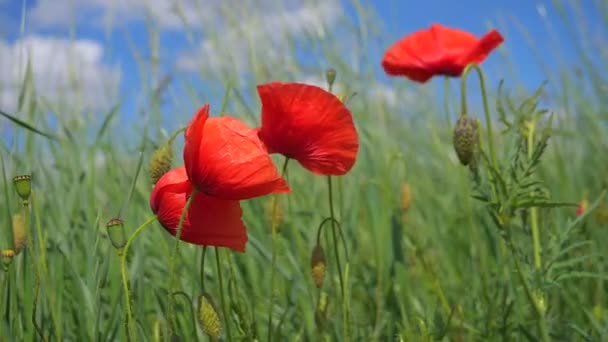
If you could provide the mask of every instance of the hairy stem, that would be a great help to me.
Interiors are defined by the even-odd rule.
[[[222,270],[220,260],[220,249],[217,247],[215,247],[216,264],[218,276],[220,291],[220,295],[222,314],[224,318],[225,322],[227,337],[228,341],[232,341],[231,327],[229,318],[227,312],[226,306],[227,304],[225,299],[224,290]]]

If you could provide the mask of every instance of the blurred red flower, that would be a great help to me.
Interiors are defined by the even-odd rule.
[[[430,28],[417,31],[401,39],[386,51],[382,61],[382,65],[386,73],[393,76],[404,76],[411,80],[422,83],[437,75],[456,77],[460,76],[467,65],[473,63],[479,64],[485,60],[489,53],[504,41],[502,36],[497,30],[492,30],[482,37],[478,38],[468,32],[443,26],[438,24],[433,24]]]
[[[264,145],[256,134],[257,131],[249,128],[242,122],[229,116],[225,116],[217,118],[209,118],[209,105],[207,104],[198,110],[185,132],[185,145],[183,153],[186,171],[190,180],[197,190],[205,194],[219,199],[234,200],[241,200],[276,193],[289,192],[290,190],[285,181],[278,173]]]
[[[336,96],[316,86],[297,83],[287,83],[274,82],[257,86],[262,105],[262,123],[258,134],[260,138],[266,145],[270,153],[279,153],[296,160],[305,168],[316,174],[325,175],[342,175],[348,172],[354,165],[359,147],[358,136],[350,111]]]
[[[219,199],[197,192],[183,223],[182,227],[181,240],[198,245],[225,247],[238,251],[243,252],[248,238],[245,227],[241,219],[242,210],[238,201]],[[154,187],[150,197],[151,210],[156,214],[161,225],[174,237],[177,233],[177,227],[188,197],[191,195],[193,187],[187,176],[186,169],[182,166],[171,170],[162,176]]]

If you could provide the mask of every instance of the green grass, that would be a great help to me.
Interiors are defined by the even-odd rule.
[[[591,63],[590,50],[580,48],[582,77],[566,65],[546,71],[549,81],[546,94],[564,115],[554,118],[552,135],[534,178],[543,182],[553,201],[578,202],[586,192],[594,212],[575,220],[574,207],[538,208],[542,263],[553,266],[539,277],[535,270],[531,227],[525,209],[515,211],[511,233],[520,254],[512,255],[484,203],[476,199],[469,171],[458,163],[452,147],[452,129],[459,106],[457,93],[452,90],[448,123],[443,103],[433,103],[433,93],[414,104],[407,118],[398,102],[397,108],[366,93],[375,81],[371,68],[379,62],[369,52],[388,43],[369,6],[354,2],[360,23],[345,21],[339,27],[356,37],[356,47],[345,56],[339,33],[311,34],[301,41],[291,43],[286,65],[275,68],[252,52],[247,66],[254,76],[241,80],[233,69],[216,73],[201,69],[199,79],[218,84],[202,93],[188,78],[173,75],[176,83],[193,101],[185,106],[169,91],[164,95],[175,109],[169,111],[161,105],[157,65],[145,60],[163,52],[155,38],[139,65],[144,86],[135,96],[142,98],[143,120],[120,128],[120,102],[104,115],[95,117],[35,96],[32,72],[27,72],[20,98],[19,120],[5,121],[14,127],[14,141],[0,140],[3,171],[1,183],[0,249],[11,248],[11,215],[21,209],[11,178],[21,174],[34,175],[28,228],[33,243],[14,259],[8,271],[0,273],[0,341],[39,341],[32,317],[47,340],[99,341],[126,340],[124,294],[121,281],[120,257],[108,239],[104,224],[117,215],[123,219],[128,236],[152,214],[148,202],[152,185],[146,174],[146,165],[156,146],[165,142],[171,131],[188,122],[189,112],[178,115],[170,130],[162,124],[182,109],[221,99],[229,86],[229,111],[252,125],[259,121],[254,85],[274,79],[290,81],[312,74],[321,77],[327,64],[338,69],[337,87],[358,93],[348,103],[359,131],[361,147],[356,166],[348,175],[334,180],[336,215],[344,232],[349,256],[347,265],[342,251],[348,311],[345,317],[328,225],[321,239],[329,268],[322,291],[315,288],[311,275],[310,260],[320,222],[329,215],[326,178],[311,175],[294,162],[289,164],[288,179],[294,193],[277,198],[283,213],[279,236],[274,305],[270,308],[271,235],[270,196],[242,202],[249,238],[246,254],[220,251],[229,316],[221,318],[224,328],[228,319],[234,340],[267,340],[270,333],[275,341],[347,340],[358,340],[449,341],[540,340],[539,325],[543,324],[554,341],[599,341],[608,339],[607,226],[595,214],[608,211],[607,198],[596,201],[608,185],[607,128],[607,60]],[[157,327],[166,321],[169,260],[174,240],[156,222],[134,240],[126,260],[138,340],[157,341]],[[207,250],[205,268],[201,275],[202,247],[181,244],[177,260],[176,332],[186,341],[207,339],[196,323],[196,303],[203,290],[210,295],[222,316],[214,249]],[[491,100],[498,159],[505,169],[509,166],[516,134],[501,135],[497,108]],[[526,283],[544,294],[546,311],[540,323],[515,268],[514,260],[519,260]],[[405,214],[400,208],[400,188],[407,182],[412,188],[412,204]],[[514,94],[515,105],[528,95],[517,92],[519,81],[506,79],[504,88]],[[317,59],[303,63],[296,58],[295,44],[309,49]],[[392,83],[402,95],[410,91],[423,94],[429,89],[412,89],[404,79]],[[575,33],[583,19],[563,15],[563,23]],[[316,313],[322,296],[327,296],[326,313]],[[527,116],[527,111],[507,111],[509,119]],[[181,164],[181,139],[176,140],[176,165]],[[158,37],[158,27],[151,21],[148,28],[151,37]],[[221,12],[227,22],[236,20],[232,11]],[[271,333],[266,326],[269,310],[274,322]],[[598,1],[597,9],[607,18],[608,9]],[[490,92],[495,95],[498,84],[489,83]],[[606,52],[606,40],[595,48]],[[538,119],[538,134],[546,120]],[[568,37],[576,44],[581,36]]]

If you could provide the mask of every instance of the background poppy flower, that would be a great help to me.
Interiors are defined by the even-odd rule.
[[[456,29],[450,28],[438,24],[434,24],[428,29],[417,31],[400,40],[386,51],[381,64],[388,75],[404,76],[411,80],[423,83],[437,75],[456,77],[460,76],[467,65],[473,63],[479,64],[485,60],[488,54],[505,40],[497,30],[492,30],[479,39],[470,33]]]
[[[325,175],[341,175],[347,173],[354,165],[359,146],[357,132],[353,122],[351,112],[336,96],[319,87],[305,84],[273,82],[256,87],[262,103],[262,124],[259,130],[259,137],[266,145],[270,153],[280,153],[290,158],[295,159],[305,168],[316,174]]]
[[[226,247],[237,251],[244,252],[246,243],[248,239],[245,227],[241,219],[242,210],[238,201],[219,199],[197,192],[182,226],[181,240],[198,245]],[[150,197],[151,210],[156,214],[161,225],[174,237],[177,233],[177,227],[186,202],[193,189],[184,167],[179,167],[171,170],[161,177],[154,187]]]
[[[185,133],[185,141],[184,154],[185,168],[191,182],[203,193],[213,197],[230,200],[242,200],[274,193],[289,192],[290,190],[283,178],[279,176],[275,166],[255,131],[249,128],[242,122],[229,116],[225,116],[217,118],[209,118],[209,105],[202,106],[190,123]]]

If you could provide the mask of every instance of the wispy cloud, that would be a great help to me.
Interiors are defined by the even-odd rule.
[[[254,59],[266,65],[273,65],[278,66],[288,62],[282,58],[284,52],[292,48],[291,44],[304,36],[322,37],[326,35],[327,30],[336,22],[343,12],[339,1],[309,1],[303,4],[278,8],[269,8],[263,11],[253,7],[249,9],[241,8],[242,12],[232,13],[232,19],[238,21],[238,25],[225,25],[216,29],[217,34],[212,34],[212,29],[208,30],[197,51],[187,53],[178,58],[177,65],[180,70],[187,71],[205,70],[210,71],[220,71],[230,68],[240,74],[244,73]]]
[[[31,65],[36,94],[50,102],[62,103],[71,107],[87,110],[105,109],[113,105],[121,78],[121,74],[118,68],[104,64],[102,60],[104,49],[98,42],[90,40],[71,40],[42,36],[29,36],[11,43],[0,42],[0,74],[4,75],[0,83],[0,107],[6,110],[15,110],[22,85],[28,61]]]

